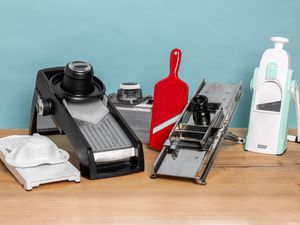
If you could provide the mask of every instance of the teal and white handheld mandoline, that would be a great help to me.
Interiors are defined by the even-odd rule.
[[[293,97],[297,114],[298,132],[298,137],[300,135],[299,116],[299,100],[298,87],[296,81],[292,80],[292,74],[293,72],[290,67],[290,58],[287,52],[283,49],[284,45],[288,43],[289,39],[281,37],[272,37],[271,40],[274,44],[274,48],[268,49],[263,54],[259,67],[255,69],[253,77],[250,84],[250,88],[253,92],[249,125],[246,139],[245,150],[261,153],[270,154],[275,154],[280,155],[284,153],[287,148],[288,117],[290,101],[291,97]],[[289,136],[289,140],[293,140],[298,142],[298,138],[294,138]]]

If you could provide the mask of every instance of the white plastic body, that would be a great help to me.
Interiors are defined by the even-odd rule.
[[[253,94],[251,106],[250,118],[245,148],[246,150],[260,153],[282,155],[287,147],[287,121],[290,101],[291,93],[290,95],[292,72],[290,69],[290,59],[288,53],[283,49],[283,45],[289,41],[284,38],[270,39],[275,43],[275,47],[265,51],[262,57],[259,67],[255,70],[255,74],[251,82],[251,89],[253,90]],[[278,112],[258,109],[257,105],[259,104],[271,102],[275,102],[277,101],[281,101],[280,111]],[[277,73],[274,77],[267,76],[267,70],[270,69],[270,65],[275,65]]]
[[[6,154],[5,161],[10,165],[16,167],[30,167],[37,166],[43,164],[54,164],[67,162],[69,158],[69,154],[65,151],[57,147],[48,137],[37,134],[31,135],[14,135],[3,138],[0,139],[0,148],[4,148],[11,153]]]
[[[68,161],[63,163],[51,164],[41,165],[30,167],[23,168],[19,167],[15,167],[8,164],[5,159],[9,152],[4,146],[6,146],[0,143],[0,158],[8,169],[13,174],[20,184],[22,184],[25,190],[32,190],[33,187],[36,187],[42,184],[50,183],[55,182],[67,180],[67,181],[71,181],[80,182],[80,172]]]

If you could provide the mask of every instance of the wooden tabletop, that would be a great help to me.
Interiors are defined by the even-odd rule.
[[[42,185],[30,191],[25,191],[17,182],[4,165],[0,162],[0,224],[88,224],[181,224],[300,224],[300,144],[289,143],[287,152],[282,156],[274,156],[258,154],[243,151],[243,145],[224,142],[209,174],[206,186],[198,185],[193,182],[183,180],[160,178],[154,180],[149,178],[152,172],[152,166],[159,153],[144,146],[145,160],[145,172],[119,177],[95,180],[88,180],[82,177],[80,183],[62,182]],[[60,147],[72,152],[72,148],[65,137],[56,135],[51,137]],[[27,130],[0,130],[0,137],[15,134],[25,134]],[[245,135],[245,129],[231,129],[235,133]],[[77,165],[75,154],[71,153],[71,162]]]

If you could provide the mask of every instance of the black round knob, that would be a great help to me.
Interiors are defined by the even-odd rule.
[[[88,63],[81,61],[74,61],[69,63],[65,66],[63,79],[61,84],[61,88],[65,91],[74,95],[87,95],[93,92],[94,91],[93,78],[94,74],[93,67]]]
[[[142,91],[139,83],[131,82],[127,82],[125,83],[121,83],[120,85],[120,89],[118,89],[117,95],[117,99],[120,101],[125,101],[131,104],[140,100],[143,98],[142,93]]]
[[[210,113],[207,107],[208,99],[206,96],[202,95],[197,95],[199,96],[196,96],[192,99],[193,117],[195,124],[200,125],[207,125],[207,127],[210,123]]]
[[[53,109],[52,106],[52,101],[50,99],[46,98],[38,98],[36,102],[36,109],[38,114],[42,116],[46,116],[52,114]]]

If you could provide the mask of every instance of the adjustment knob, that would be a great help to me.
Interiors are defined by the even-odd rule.
[[[124,101],[130,104],[134,104],[133,103],[142,99],[142,91],[139,83],[129,82],[125,83],[121,83],[120,85],[120,89],[118,89],[117,95],[117,99],[121,101]]]
[[[210,123],[211,118],[210,117],[210,113],[207,106],[208,102],[208,98],[206,96],[202,95],[196,95],[191,101],[192,110],[193,116],[194,121],[196,125],[207,125],[207,127]]]
[[[64,76],[61,84],[61,88],[65,91],[71,94],[76,95],[88,95],[92,93],[94,91],[93,80],[94,73],[93,68],[90,64],[82,61],[74,61],[67,64],[64,70]]]
[[[277,49],[283,49],[284,45],[288,43],[289,41],[289,39],[284,37],[272,37],[271,40],[271,42],[275,43],[274,44],[274,48]]]
[[[46,98],[40,98],[40,96],[36,102],[36,109],[38,114],[42,116],[46,116],[50,114],[52,114],[52,101],[50,99]]]
[[[121,83],[120,85],[120,89],[127,90],[137,90],[141,88],[139,83],[131,82],[127,82],[125,83]]]

